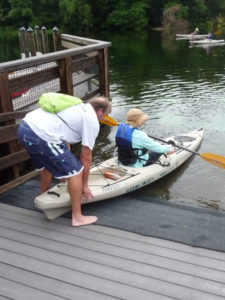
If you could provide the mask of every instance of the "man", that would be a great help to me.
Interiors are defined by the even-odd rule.
[[[84,216],[81,212],[81,198],[83,197],[87,200],[93,196],[88,186],[88,180],[89,172],[92,162],[92,150],[99,132],[99,121],[103,120],[106,115],[110,113],[111,109],[111,105],[107,97],[96,97],[91,99],[88,103],[82,103],[67,108],[56,114],[50,113],[39,108],[27,114],[22,121],[18,130],[18,137],[19,141],[27,150],[36,169],[40,171],[41,183],[41,192],[47,191],[50,186],[52,175],[59,180],[68,180],[68,193],[69,191],[72,207],[72,226],[78,226],[90,224],[97,221],[97,217],[93,216]],[[78,143],[82,144],[80,160],[75,157],[71,152],[68,145]]]
[[[144,131],[140,130],[140,128],[148,119],[148,115],[144,114],[140,109],[133,108],[128,111],[125,123],[121,123],[118,128],[116,134],[116,144],[118,147],[118,159],[122,164],[127,165],[131,167],[139,168],[147,166],[152,164],[156,162],[159,157],[163,154],[169,155],[175,152],[175,149],[170,145],[162,145],[159,143],[152,140]]]

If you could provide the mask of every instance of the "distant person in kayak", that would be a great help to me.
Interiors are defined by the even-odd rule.
[[[192,34],[196,35],[200,34],[200,30],[197,28],[199,27],[195,28],[194,32]]]
[[[175,152],[175,149],[170,145],[162,145],[152,139],[143,131],[139,129],[148,119],[148,115],[144,114],[140,109],[133,108],[128,111],[125,123],[121,123],[118,128],[116,134],[116,144],[118,148],[118,159],[120,163],[133,167],[138,168],[147,166],[152,164],[156,162],[159,157],[163,154],[169,155]]]
[[[41,192],[47,191],[50,187],[52,176],[60,180],[64,179],[68,181],[68,189],[72,206],[72,226],[78,226],[90,224],[97,221],[97,217],[93,216],[83,216],[81,210],[81,200],[82,196],[87,200],[93,197],[91,191],[88,186],[88,178],[92,160],[92,150],[94,146],[97,135],[98,136],[100,127],[99,123],[111,110],[111,105],[107,97],[95,97],[87,103],[81,103],[67,108],[56,114],[51,113],[39,108],[27,114],[20,124],[18,131],[18,137],[19,141],[25,148],[29,154],[36,169],[40,171],[41,183]],[[75,144],[81,142],[81,150],[80,159],[76,158],[69,149],[69,144]]]
[[[207,39],[213,39],[213,34],[210,32],[208,32]]]

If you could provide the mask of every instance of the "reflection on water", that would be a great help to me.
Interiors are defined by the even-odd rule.
[[[225,156],[225,126],[224,122],[225,108],[225,46],[217,47],[212,47],[206,51],[205,47],[189,47],[189,41],[176,41],[175,37],[167,39],[159,33],[152,32],[147,36],[136,37],[132,36],[111,36],[112,47],[110,51],[110,72],[111,94],[113,106],[112,116],[119,122],[123,121],[129,108],[138,107],[145,111],[150,116],[150,120],[145,124],[144,129],[153,136],[164,137],[204,127],[205,132],[203,141],[198,151],[202,153],[209,152]],[[195,156],[173,173],[157,182],[136,192],[136,197],[146,196],[150,199],[163,199],[168,201],[207,207],[211,209],[225,210],[225,170],[220,169]],[[101,141],[101,153],[105,153],[104,158],[115,152],[114,134],[116,129],[111,127],[106,147],[105,141]]]

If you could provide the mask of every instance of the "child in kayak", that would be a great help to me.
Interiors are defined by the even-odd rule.
[[[163,154],[169,155],[175,152],[175,149],[170,145],[162,145],[149,137],[144,131],[140,130],[140,127],[150,118],[139,109],[134,108],[128,111],[125,123],[121,123],[118,128],[116,134],[116,144],[118,148],[118,158],[119,162],[123,164],[128,166],[137,168],[147,166],[152,164]]]

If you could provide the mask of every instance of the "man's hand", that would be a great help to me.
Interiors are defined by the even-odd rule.
[[[92,197],[93,199],[93,195],[90,189],[86,184],[83,188],[83,193],[82,197],[87,203]]]

